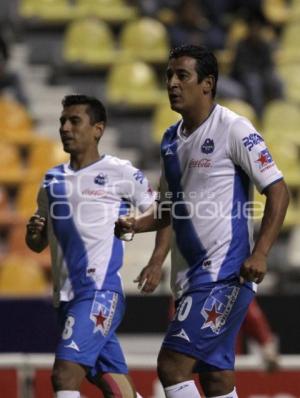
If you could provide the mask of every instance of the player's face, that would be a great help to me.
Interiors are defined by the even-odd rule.
[[[183,56],[176,59],[175,58],[170,60],[166,71],[167,83],[167,87],[171,108],[179,113],[183,113],[199,106],[203,100],[203,82],[198,83],[198,77],[196,69],[196,59],[187,56]]]
[[[90,117],[86,111],[87,107],[86,105],[73,105],[63,109],[60,119],[60,127],[59,131],[63,145],[64,151],[68,153],[83,153],[95,148],[97,145],[97,138],[100,132],[99,129],[99,123],[91,124]]]

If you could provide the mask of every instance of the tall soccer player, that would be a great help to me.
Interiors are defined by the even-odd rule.
[[[121,278],[119,272],[123,259],[123,242],[114,236],[114,225],[119,216],[126,212],[127,204],[131,203],[142,212],[148,209],[154,201],[153,194],[144,175],[128,162],[109,155],[99,154],[98,144],[104,132],[106,121],[106,112],[102,103],[97,99],[80,95],[65,96],[62,103],[63,108],[60,120],[60,136],[65,152],[70,153],[70,162],[53,167],[46,174],[38,195],[38,208],[27,224],[26,242],[33,251],[40,252],[49,244],[51,249],[54,289],[54,305],[58,308],[62,329],[61,337],[56,350],[52,376],[52,383],[57,398],[80,398],[80,386],[85,376],[100,388],[106,398],[132,398],[141,397],[135,390],[130,380],[124,356],[115,332],[123,317],[125,306]]]
[[[235,339],[254,295],[258,284],[263,280],[267,267],[267,255],[278,234],[284,219],[289,200],[287,187],[262,137],[249,121],[215,102],[215,98],[218,76],[218,66],[215,56],[204,48],[196,46],[184,46],[171,50],[166,74],[168,95],[172,109],[182,115],[182,120],[166,130],[161,144],[162,170],[160,201],[156,215],[154,211],[135,219],[118,221],[115,232],[144,232],[172,224],[171,283],[177,306],[175,317],[170,323],[158,357],[158,374],[167,398],[199,398],[200,394],[193,380],[192,373],[197,371],[205,397],[224,398],[237,398],[234,375]],[[165,239],[163,248],[140,275],[139,281],[144,291],[151,291],[160,277],[161,256],[167,251],[169,238],[167,230],[162,228],[159,239]],[[253,182],[261,193],[266,195],[266,204],[258,238],[254,244],[251,221],[251,194]]]

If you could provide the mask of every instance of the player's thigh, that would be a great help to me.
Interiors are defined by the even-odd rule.
[[[76,391],[80,389],[81,382],[82,382],[86,374],[87,370],[85,367],[79,364],[72,362],[59,359],[56,359],[53,366],[51,379],[54,391],[65,390],[74,390]]]
[[[106,343],[102,348],[94,367],[89,370],[89,376],[94,376],[100,374],[111,373],[127,375],[128,373],[128,369],[122,348],[121,347],[118,339],[116,334],[112,334],[109,339]]]
[[[159,377],[164,386],[166,386],[179,383],[184,381],[190,379],[193,372],[194,367],[196,363],[196,359],[190,356],[183,353],[177,352],[164,347],[162,347],[160,351],[158,356],[157,367]]]
[[[60,359],[77,363],[92,368],[94,367],[103,348],[111,338],[119,325],[123,317],[125,305],[123,297],[115,292],[107,291],[97,291],[91,298],[78,298],[61,307],[61,315],[64,321],[64,327],[56,351],[56,359]]]

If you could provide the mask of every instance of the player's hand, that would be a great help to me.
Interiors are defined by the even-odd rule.
[[[136,221],[134,217],[130,216],[122,216],[116,221],[115,226],[115,235],[120,239],[122,239],[123,236],[127,234],[131,234],[133,235],[135,231],[134,229]]]
[[[257,253],[252,253],[252,255],[248,258],[245,261],[241,267],[240,272],[240,282],[243,283],[246,281],[258,283],[261,283],[264,278],[265,275],[267,270],[267,258],[265,255],[255,252]]]
[[[142,292],[147,293],[151,293],[156,289],[160,282],[162,277],[162,264],[160,263],[155,262],[150,260],[149,264],[143,268],[139,275],[138,276],[133,282],[138,283],[138,289]]]
[[[265,367],[268,372],[272,372],[276,371],[280,368],[279,355],[277,342],[275,338],[273,338],[273,339],[269,341],[262,346],[262,356],[264,361]]]
[[[41,216],[37,214],[34,214],[29,220],[26,226],[27,230],[28,235],[29,234],[31,239],[39,239],[45,230],[46,226],[46,218]]]

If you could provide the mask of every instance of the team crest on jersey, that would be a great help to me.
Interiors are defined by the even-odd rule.
[[[208,138],[207,137],[201,147],[201,151],[206,154],[209,154],[213,152],[215,147],[214,145],[214,141],[212,139]]]
[[[142,184],[145,178],[145,176],[141,170],[137,170],[133,175],[136,181],[137,181],[141,184]]]
[[[108,180],[107,174],[106,176],[104,173],[100,173],[95,177],[94,182],[94,183],[99,185],[102,186],[106,184]]]
[[[224,326],[229,315],[237,298],[240,289],[236,286],[230,287],[218,287],[214,288],[209,296],[206,300],[201,311],[201,314],[204,318],[204,322],[201,329],[210,328],[214,334],[218,334],[220,333],[222,326]]]
[[[260,171],[263,172],[267,169],[268,169],[274,165],[274,163],[271,155],[267,148],[265,148],[265,149],[259,152],[259,156],[257,160],[254,162],[257,164]]]
[[[103,292],[100,291],[95,294],[95,296],[90,315],[90,319],[94,322],[95,326],[94,329],[94,333],[100,331],[103,336],[106,336],[109,332],[112,322],[113,318],[116,308],[118,299],[118,295],[116,293],[107,291]]]

